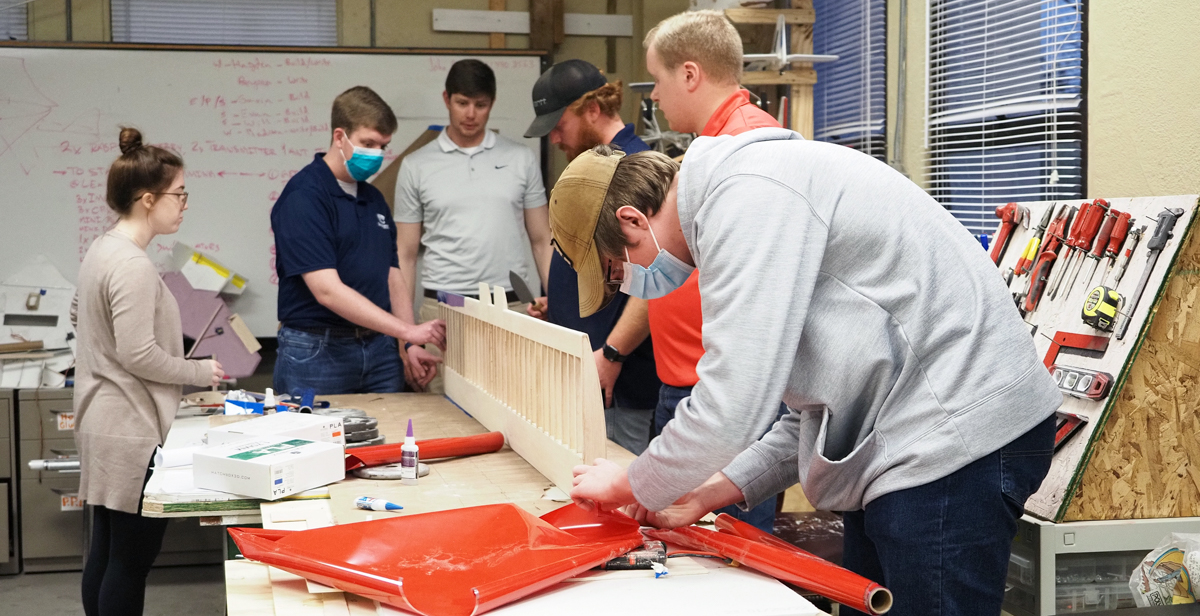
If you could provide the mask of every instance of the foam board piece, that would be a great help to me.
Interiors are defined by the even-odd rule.
[[[177,242],[173,248],[167,269],[182,273],[194,288],[229,295],[239,295],[244,292],[247,282],[246,278],[236,273],[213,257],[190,246]]]
[[[345,445],[342,418],[328,416],[290,412],[280,412],[274,414],[248,420],[210,427],[207,436],[209,445],[218,445],[239,442],[266,437],[294,438]]]
[[[229,377],[242,378],[252,375],[261,360],[256,348],[248,347],[249,341],[258,342],[252,337],[245,337],[239,317],[233,313],[217,291],[194,288],[183,272],[167,272],[161,276],[179,305],[183,334],[194,341],[199,340],[191,357],[200,358],[216,356]]]
[[[4,313],[0,317],[0,341],[42,341],[45,349],[70,349],[74,330],[70,317],[70,311],[76,288],[52,265],[44,255],[38,255],[0,285],[0,305]]]

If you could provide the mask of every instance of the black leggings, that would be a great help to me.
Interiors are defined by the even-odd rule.
[[[93,509],[94,521],[90,550],[82,575],[82,599],[86,616],[137,615],[143,614],[146,579],[152,565],[160,551],[168,520],[163,518],[147,518],[136,514],[109,509],[96,505]]]

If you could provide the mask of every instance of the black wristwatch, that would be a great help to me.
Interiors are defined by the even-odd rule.
[[[611,362],[619,363],[624,362],[628,355],[621,355],[618,349],[609,344],[605,344],[603,348],[603,354],[604,358]]]

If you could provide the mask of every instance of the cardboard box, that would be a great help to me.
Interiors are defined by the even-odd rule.
[[[234,443],[207,447],[195,452],[193,458],[193,479],[196,487],[269,500],[274,500],[300,492],[319,487],[344,479],[344,448],[338,444],[286,438],[263,438]]]
[[[236,442],[265,437],[284,437],[340,444],[345,445],[342,418],[290,412],[280,412],[275,414],[209,428],[207,444],[216,445]]]

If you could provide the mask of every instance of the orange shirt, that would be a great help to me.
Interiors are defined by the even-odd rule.
[[[697,271],[678,289],[662,298],[649,301],[649,319],[657,372],[660,380],[665,384],[677,387],[691,387],[698,382],[696,366],[704,351],[702,341],[702,317]],[[735,135],[758,128],[781,126],[772,116],[750,102],[748,90],[740,89],[722,103],[712,115],[702,131],[701,136]]]

